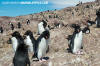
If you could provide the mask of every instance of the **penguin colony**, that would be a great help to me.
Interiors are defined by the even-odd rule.
[[[48,43],[49,45],[50,35],[49,29],[46,28],[48,28],[47,24],[43,19],[38,25],[38,34],[39,36],[36,40],[35,38],[32,32],[33,31],[28,30],[25,32],[23,36],[22,37],[18,31],[16,31],[10,35],[12,35],[12,37],[10,38],[12,45],[12,47],[15,53],[13,60],[13,65],[16,66],[28,66],[26,65],[30,66],[30,62],[28,54],[29,52],[33,53],[32,59],[34,58],[38,58],[36,59],[40,62],[46,61],[46,59],[44,59],[44,58],[49,47]],[[71,27],[74,28],[74,31],[72,35],[70,35],[67,37],[68,41],[68,47],[69,45],[68,51],[74,54],[83,54],[82,49],[83,49],[83,45],[82,41],[83,37],[83,33],[87,33],[86,34],[90,33],[89,25],[90,26],[92,26],[92,24],[95,24],[94,22],[90,21],[88,21],[88,26],[82,29],[80,26],[81,25],[76,24],[72,24]],[[96,13],[97,15],[96,21],[96,27],[100,27],[100,22],[99,15],[100,17],[100,13],[99,11]],[[20,22],[18,25],[18,28],[21,28]],[[27,24],[28,24],[31,22],[28,20]],[[12,30],[14,29],[13,27]]]
[[[14,51],[15,54],[13,60],[13,65],[16,66],[25,66],[29,65],[30,66],[30,62],[28,54],[29,52],[33,53],[32,59],[35,58],[41,62],[46,61],[44,58],[49,46],[48,45],[49,40],[50,38],[50,34],[49,29],[46,29],[47,23],[43,21],[39,23],[38,28],[42,30],[38,30],[38,31],[40,34],[38,38],[37,39],[37,40],[34,38],[33,33],[29,30],[26,31],[22,37],[18,31],[13,32],[11,35],[12,37],[8,40],[11,41],[12,47]]]

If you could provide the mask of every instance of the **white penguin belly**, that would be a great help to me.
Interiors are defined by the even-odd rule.
[[[24,40],[25,44],[29,46],[28,50],[31,52],[33,52],[33,44],[29,36],[26,36],[28,37]]]
[[[96,21],[96,26],[97,24],[97,19]]]
[[[39,59],[44,56],[45,56],[47,48],[46,40],[43,38],[42,37],[40,44],[39,42],[38,53],[38,57]]]
[[[80,34],[77,34],[74,40],[74,44],[73,53],[75,53],[81,49],[82,45],[82,32],[78,33]]]
[[[12,42],[12,46],[14,50],[14,52],[16,52],[18,44],[18,42],[16,38],[14,37],[11,38]]]
[[[38,27],[38,33],[40,34],[44,31],[45,31],[44,27],[42,27],[44,26],[39,24]]]

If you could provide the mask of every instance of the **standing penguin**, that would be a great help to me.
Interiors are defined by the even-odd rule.
[[[69,51],[68,52],[72,51],[71,50],[70,44],[72,37],[72,35],[68,35],[68,37],[66,39],[68,40],[68,44],[69,48],[68,49]]]
[[[11,27],[10,25],[12,31],[13,29],[14,31],[14,25],[11,23],[10,22]]]
[[[30,23],[30,20],[27,19],[27,25],[31,24]]]
[[[21,27],[21,23],[19,21],[18,24],[17,23],[19,30]]]
[[[43,19],[42,22],[41,21],[38,25],[38,32],[39,36],[43,31],[45,31],[47,24]]]
[[[13,60],[13,65],[16,66],[30,66],[30,62],[28,52],[28,46],[23,43],[19,44],[19,45],[15,53]],[[23,40],[22,39],[22,41],[23,41]]]
[[[40,62],[45,61],[47,60],[43,59],[43,58],[45,55],[48,48],[48,43],[50,36],[50,34],[48,30],[45,31],[38,37],[37,42],[35,48],[35,52],[33,56],[34,57],[32,58],[37,57]]]
[[[24,40],[25,44],[29,46],[28,49],[30,52],[34,52],[36,40],[35,39],[33,36],[33,33],[29,30],[27,30],[24,35]]]
[[[0,33],[3,33],[3,29],[4,28],[0,27]]]
[[[77,54],[83,54],[81,51],[81,50],[83,47],[82,43],[82,39],[83,35],[82,34],[82,30],[81,30],[79,25],[76,25],[75,28],[75,30],[72,36],[69,47],[70,48],[72,53]]]
[[[23,43],[22,39],[23,41],[23,39],[19,32],[18,31],[14,31],[16,32],[12,33],[11,41],[13,49],[14,49],[14,51],[15,53],[19,44]]]
[[[96,27],[99,28],[100,28],[100,8],[96,13],[97,16],[96,21]]]

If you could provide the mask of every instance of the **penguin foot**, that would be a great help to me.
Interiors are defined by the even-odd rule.
[[[39,63],[47,61],[44,59],[42,59],[38,61],[41,62]]]
[[[40,60],[39,60],[40,63],[44,61]]]
[[[83,52],[79,50],[79,51],[76,52],[76,54],[81,55],[83,54]]]
[[[42,61],[47,61],[44,59],[42,59]]]

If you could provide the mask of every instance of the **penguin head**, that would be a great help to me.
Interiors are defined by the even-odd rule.
[[[90,33],[90,29],[88,25],[87,27],[83,28],[82,32],[85,33]]]
[[[71,27],[74,28],[76,27],[76,24],[71,24]]]
[[[80,25],[76,24],[73,26],[73,27],[75,31],[73,32],[78,33],[81,31]]]
[[[72,24],[71,27],[75,29],[74,30],[77,32],[80,32],[81,28],[80,29],[80,25],[76,24]]]
[[[45,37],[43,38],[48,39],[50,36],[50,34],[48,30],[47,30],[42,33],[42,37]]]
[[[14,43],[12,42],[16,43],[16,40],[19,44],[24,42],[24,39],[23,38],[18,31],[14,31],[16,32],[12,33],[12,37],[9,39],[11,39],[11,43]]]
[[[20,39],[21,36],[19,32],[18,31],[14,31],[16,32],[12,33],[12,37],[17,37],[15,38],[19,37]]]
[[[26,35],[29,36],[27,35],[32,36],[33,35],[32,31],[28,30],[27,30],[24,35]]]
[[[77,32],[75,33],[79,33],[81,30],[81,28],[78,28],[74,30]]]
[[[27,21],[30,21],[28,18]]]
[[[33,35],[33,33],[29,30],[27,30],[24,35],[23,37],[25,40],[26,36],[28,36],[32,37]]]

